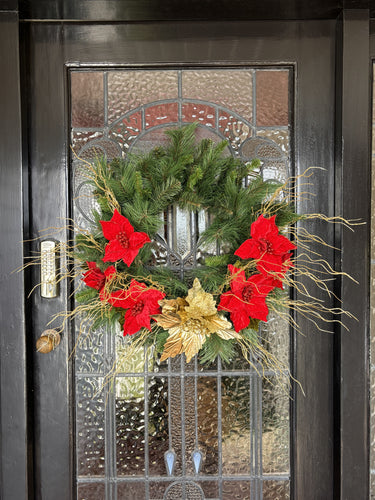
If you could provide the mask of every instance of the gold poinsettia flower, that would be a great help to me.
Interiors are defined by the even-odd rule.
[[[222,316],[218,314],[213,296],[204,291],[198,279],[196,278],[185,299],[181,298],[168,300],[164,299],[159,302],[162,308],[162,313],[153,317],[158,324],[169,332],[169,336],[165,344],[164,350],[161,357],[161,361],[185,352],[187,363],[201,348],[209,335],[214,333],[226,340],[241,337],[232,328],[231,323]]]

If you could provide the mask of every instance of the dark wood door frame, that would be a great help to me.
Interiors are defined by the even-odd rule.
[[[106,8],[111,2],[95,2],[102,5],[101,18],[96,20],[88,2],[20,2],[20,8],[16,0],[0,0],[0,70],[1,80],[0,107],[1,111],[0,132],[1,143],[0,154],[1,260],[0,372],[1,434],[1,498],[21,500],[33,498],[32,438],[33,432],[33,410],[25,389],[30,383],[30,371],[27,364],[26,349],[26,328],[28,320],[23,298],[25,285],[22,274],[9,274],[21,264],[23,255],[20,243],[29,233],[28,222],[26,133],[21,134],[27,124],[25,116],[26,103],[23,99],[26,82],[20,78],[20,26],[47,19],[58,22],[69,19],[73,22],[94,23],[113,21],[108,13],[114,11]],[[337,27],[336,46],[336,109],[332,119],[336,123],[335,160],[336,179],[334,188],[335,212],[349,218],[361,218],[369,222],[370,196],[370,53],[369,46],[370,16],[369,5],[362,1],[351,1],[349,9],[334,1],[312,2],[315,7],[300,9],[297,1],[286,1],[282,10],[278,10],[277,2],[269,1],[269,8],[249,9],[249,2],[240,1],[235,15],[241,20],[297,18],[313,19],[334,18]],[[341,285],[343,307],[350,310],[359,320],[351,325],[351,334],[338,331],[335,337],[333,350],[334,416],[332,435],[334,449],[333,464],[326,464],[334,474],[332,481],[333,489],[324,496],[296,489],[296,500],[305,500],[308,494],[315,500],[332,498],[350,500],[368,498],[369,447],[368,354],[369,304],[369,225],[357,228],[354,238],[350,232],[336,231],[335,243],[343,249],[337,256],[337,266],[356,277],[361,285],[350,285],[346,282]],[[189,9],[190,2],[166,2],[168,9],[150,9],[151,2],[144,0],[139,2],[119,0],[118,19],[127,22],[161,20],[174,20],[211,19],[213,11],[216,20],[233,18],[233,10],[226,1],[216,2],[207,1],[206,7]],[[315,439],[319,439],[319,429],[306,429]],[[309,477],[299,483],[309,485]],[[21,69],[27,63],[22,59]],[[308,448],[305,452],[305,460],[309,453]]]

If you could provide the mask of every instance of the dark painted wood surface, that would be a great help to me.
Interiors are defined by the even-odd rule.
[[[311,164],[327,167],[327,173],[317,174],[315,188],[317,196],[308,210],[331,213],[335,204],[331,196],[334,180],[334,74],[335,24],[331,22],[203,23],[179,24],[173,23],[124,26],[33,24],[24,28],[28,33],[25,42],[30,49],[30,156],[33,233],[54,224],[55,217],[65,216],[67,208],[67,129],[68,107],[66,96],[65,64],[88,66],[117,65],[140,66],[213,65],[212,61],[219,65],[268,64],[290,64],[295,67],[296,105],[295,119],[296,171],[301,172]],[[294,467],[293,484],[296,499],[312,500],[333,498],[333,341],[331,336],[315,332],[307,323],[303,328],[308,336],[296,338],[296,376],[304,386],[306,397],[297,391],[295,395],[294,434]],[[37,483],[37,497],[41,499],[69,499],[71,472],[69,413],[71,398],[69,391],[69,374],[66,360],[68,348],[66,337],[60,348],[49,357],[35,354],[36,428],[36,449],[35,460]],[[64,307],[64,291],[58,301],[43,301],[36,295],[34,299],[34,332],[35,340],[44,328],[50,314]],[[316,226],[313,230],[319,233],[323,228]]]
[[[59,19],[93,21],[136,21],[207,20],[259,20],[282,19],[328,19],[337,17],[343,4],[338,0],[333,0],[306,2],[299,0],[265,0],[259,1],[235,0],[82,0],[78,2],[74,0],[57,0],[53,2],[49,0],[20,0],[20,15],[22,19]],[[351,0],[357,4],[364,4],[359,0]]]
[[[25,500],[29,498],[27,493],[28,479],[27,474],[26,363],[25,344],[24,285],[22,273],[11,272],[21,267],[23,260],[23,224],[21,130],[21,110],[19,76],[18,18],[17,13],[8,13],[0,12],[0,70],[1,78],[0,107],[1,111],[0,130],[1,145],[0,150],[0,178],[1,194],[0,199],[1,225],[0,292],[0,351],[1,355],[0,372],[1,390],[0,394],[1,458],[0,497],[7,500]]]
[[[370,165],[370,109],[370,83],[369,24],[368,13],[354,10],[344,13],[342,31],[342,59],[341,120],[342,142],[338,138],[336,147],[341,149],[341,164],[337,164],[341,172],[341,182],[336,185],[339,206],[337,210],[342,213],[345,218],[366,221],[365,225],[356,227],[355,232],[342,229],[340,245],[342,270],[355,278],[358,284],[342,279],[341,295],[343,308],[350,311],[358,320],[346,321],[350,333],[341,328],[340,351],[339,355],[341,398],[340,405],[341,499],[345,500],[369,498],[369,463],[368,459],[369,427],[368,417],[369,413],[369,278],[370,204],[371,188]]]

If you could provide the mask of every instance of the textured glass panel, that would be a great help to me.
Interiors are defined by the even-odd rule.
[[[282,364],[289,366],[290,343],[289,339],[290,331],[289,333],[290,328],[288,322],[273,312],[270,312],[269,314],[267,323],[262,323],[261,332],[263,343],[272,355],[273,354]]]
[[[166,476],[166,469],[164,461],[164,453],[168,451],[169,447],[168,422],[168,383],[167,379],[155,377],[151,377],[149,381],[149,408],[148,412],[149,426],[149,436],[148,440],[149,452],[149,471],[150,475],[159,476]]]
[[[245,123],[240,119],[224,111],[219,110],[219,130],[230,144],[234,151],[238,150],[244,141],[250,137],[252,132],[250,126]]]
[[[132,481],[124,483],[120,482],[117,485],[117,496],[118,500],[134,500],[138,499],[141,500],[146,498],[145,493],[145,482],[136,482]]]
[[[164,500],[180,500],[184,499],[195,500],[204,500],[204,495],[203,491],[199,485],[193,482],[190,481],[186,482],[177,482],[170,485],[167,489],[165,493]]]
[[[290,500],[290,487],[288,481],[264,481],[263,486],[263,500]]]
[[[261,137],[269,139],[279,146],[282,152],[289,156],[290,148],[290,144],[289,133],[288,129],[280,129],[276,130],[257,130],[257,137]]]
[[[108,120],[111,122],[120,117],[129,111],[149,102],[168,99],[176,99],[178,96],[177,71],[171,71],[166,70],[162,71],[117,71],[109,72],[108,77]]]
[[[121,148],[122,152],[126,154],[128,150],[131,145],[142,131],[142,115],[141,111],[136,111],[130,115],[123,118],[121,122],[115,124],[109,131],[109,135],[110,139],[118,143]]]
[[[105,484],[101,483],[89,483],[83,484],[82,483],[78,485],[78,496],[77,500],[103,500],[105,497]]]
[[[242,481],[223,481],[223,491],[222,500],[249,500],[251,495],[250,482]]]
[[[202,482],[197,482],[202,489],[204,493],[205,497],[205,499],[217,499],[219,496],[219,486],[217,482],[211,481],[200,481]]]
[[[77,373],[89,373],[102,371],[103,367],[103,333],[101,330],[91,331],[88,334],[84,328],[85,323],[81,323],[76,333],[77,338],[76,342],[75,359],[75,369]]]
[[[218,437],[217,433],[218,423],[218,409],[217,386],[217,379],[214,377],[199,377],[197,386],[198,398],[198,419],[199,449],[203,454],[203,461],[201,469],[202,474],[210,475],[214,475],[218,474],[218,463],[219,459],[218,448]]]
[[[100,392],[102,383],[102,379],[85,378],[83,379],[78,379],[76,383],[76,436],[77,458],[77,471],[79,476],[99,476],[104,475],[104,455],[105,451],[104,430],[104,402]]]
[[[125,377],[116,379],[116,449],[117,471],[117,476],[128,475],[144,475],[145,447],[144,443],[145,433],[144,402],[144,395],[143,378],[133,377]]]
[[[71,145],[73,150],[75,154],[79,154],[82,147],[88,142],[92,140],[97,140],[103,137],[103,132],[99,131],[91,132],[93,131],[73,131],[71,134]]]
[[[169,405],[169,409],[171,416],[171,431],[172,447],[176,455],[175,475],[181,475],[184,469],[186,474],[194,474],[193,464],[191,460],[191,455],[195,448],[195,404],[194,406],[195,397],[194,380],[190,377],[185,378],[183,387],[181,387],[181,379],[178,377],[172,377],[170,381],[171,386],[170,390],[171,396],[171,400]],[[182,394],[182,389],[184,392],[184,398]]]
[[[149,128],[167,123],[174,123],[178,121],[178,107],[177,103],[166,103],[153,106],[146,108],[145,113],[145,121],[146,129]]]
[[[262,440],[263,462],[263,473],[289,473],[289,410],[290,400],[282,386],[274,381],[263,380],[262,409],[263,420],[262,425],[263,429]]]
[[[258,126],[265,126],[288,125],[289,121],[288,88],[289,71],[256,71],[256,121]]]
[[[104,126],[104,104],[103,81],[103,72],[71,72],[71,118],[73,127],[99,127]]]
[[[215,109],[211,106],[199,103],[187,103],[182,105],[182,121],[190,123],[194,122],[198,122],[208,127],[215,127]]]
[[[149,485],[150,491],[150,500],[163,500],[165,491],[172,483],[173,482],[164,481],[162,482],[150,481]]]
[[[183,71],[182,76],[182,98],[196,99],[214,102],[234,111],[241,115],[247,120],[251,121],[252,117],[252,82],[253,72],[250,70],[197,70],[193,71]]]
[[[222,458],[223,474],[250,474],[250,386],[248,377],[222,377]]]

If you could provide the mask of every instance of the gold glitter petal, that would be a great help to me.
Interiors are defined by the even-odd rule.
[[[169,337],[168,337],[164,347],[164,350],[160,359],[160,363],[168,358],[177,356],[183,352],[183,346],[179,327],[169,329]]]
[[[232,328],[232,324],[226,319],[222,317],[217,314],[214,315],[209,317],[203,318],[204,324],[209,331],[211,333],[215,333],[219,330],[231,330]]]
[[[194,334],[190,335],[186,333],[182,333],[182,338],[183,352],[185,352],[186,357],[186,361],[189,362],[199,351],[206,340],[207,336],[204,334]]]
[[[238,333],[233,330],[219,330],[215,332],[218,336],[225,340],[236,339],[240,339],[241,337]]]
[[[189,317],[198,319],[207,316],[211,316],[216,314],[217,312],[214,299],[212,295],[204,291],[197,277],[193,283],[193,287],[188,291],[188,295],[186,300],[189,304],[189,306],[185,308],[185,310]]]
[[[161,314],[152,316],[152,318],[156,321],[158,325],[167,330],[171,329],[170,328],[178,326],[181,322],[180,316],[174,313],[164,314],[164,312]]]

